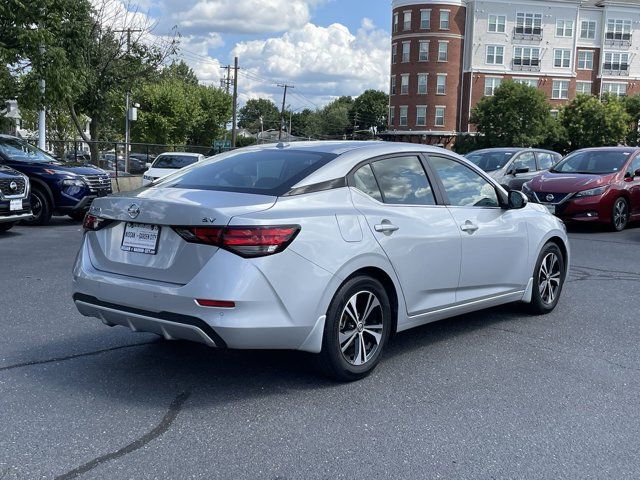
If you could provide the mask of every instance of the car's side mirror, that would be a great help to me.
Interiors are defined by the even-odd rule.
[[[517,168],[515,171],[516,174],[522,174],[530,172],[530,168],[526,167],[521,167],[523,168]]]
[[[515,190],[511,190],[508,194],[508,209],[522,209],[527,205],[528,201],[527,196],[523,192]]]
[[[151,166],[152,164],[148,162],[146,164],[145,162],[145,167],[147,168],[151,168]]]

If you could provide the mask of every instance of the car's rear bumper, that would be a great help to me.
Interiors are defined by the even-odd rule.
[[[240,349],[284,349],[319,351],[321,342],[315,336],[322,333],[325,318],[313,308],[332,277],[329,273],[314,266],[297,254],[285,251],[278,255],[281,261],[289,266],[292,272],[299,272],[297,281],[289,275],[281,275],[289,283],[281,284],[281,279],[265,275],[266,270],[250,264],[244,259],[225,251],[219,251],[190,283],[184,285],[141,279],[97,270],[91,263],[88,242],[84,242],[73,270],[73,288],[75,304],[82,315],[98,318],[108,325],[122,325],[137,331],[152,332],[168,338],[191,340],[213,346]],[[200,306],[195,299],[235,301],[235,308],[216,308]],[[295,295],[293,289],[298,280],[306,287],[297,289],[310,293],[303,296]],[[319,298],[313,298],[312,291]]]

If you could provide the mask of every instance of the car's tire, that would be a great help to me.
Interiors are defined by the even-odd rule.
[[[387,292],[380,282],[368,276],[357,276],[344,283],[336,293],[328,309],[324,331],[322,350],[317,359],[319,367],[324,374],[341,381],[354,381],[365,377],[374,369],[379,362],[390,335],[392,326],[392,312]]]
[[[34,216],[30,219],[22,221],[27,225],[42,226],[46,225],[50,222],[52,215],[52,206],[48,196],[45,192],[37,188],[32,190],[31,195],[31,204],[32,212]]]
[[[629,204],[627,200],[623,197],[618,197],[614,203],[612,211],[611,228],[614,231],[620,231],[624,230],[627,226],[629,222]]]
[[[7,223],[0,223],[0,233],[3,233],[11,229],[16,223],[17,222],[9,222]]]
[[[540,253],[534,270],[533,279],[532,299],[528,306],[531,313],[536,314],[547,314],[554,310],[560,298],[566,276],[566,266],[564,257],[558,245],[552,242],[548,242],[542,249]]]
[[[75,211],[73,212],[68,214],[68,215],[72,220],[79,221],[83,221],[86,213],[86,211]]]

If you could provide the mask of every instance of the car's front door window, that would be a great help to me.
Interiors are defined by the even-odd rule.
[[[442,182],[449,201],[450,205],[464,207],[500,207],[497,193],[494,186],[480,175],[468,167],[457,161],[443,157],[430,157],[430,163]]]

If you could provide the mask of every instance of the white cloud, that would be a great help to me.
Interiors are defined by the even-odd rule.
[[[389,38],[387,33],[374,27],[372,22],[353,35],[345,25],[337,24],[323,27],[308,23],[298,30],[287,32],[279,37],[238,43],[232,53],[240,58],[242,66],[249,68],[252,75],[275,83],[283,81],[295,84],[301,92],[323,99],[323,104],[335,97],[342,95],[358,95],[368,88],[387,90],[389,61]]]
[[[311,8],[323,0],[200,0],[186,11],[176,13],[172,16],[178,24],[181,31],[193,34],[198,34],[211,31],[227,33],[264,34],[300,28],[310,20]]]

